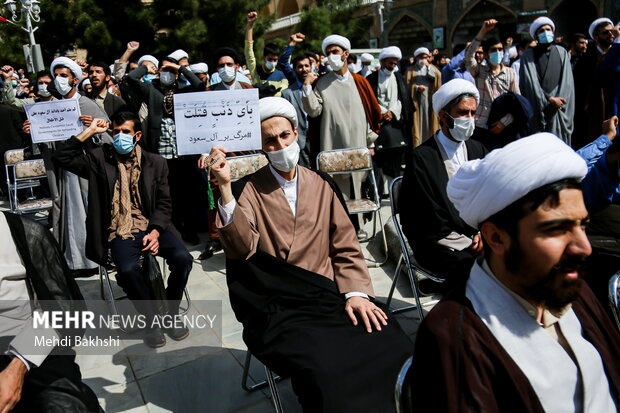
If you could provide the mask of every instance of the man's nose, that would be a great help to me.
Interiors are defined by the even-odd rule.
[[[578,227],[573,231],[572,238],[567,248],[567,252],[573,255],[579,255],[587,257],[587,256],[591,255],[592,251],[591,245],[587,237],[586,232],[582,227]]]

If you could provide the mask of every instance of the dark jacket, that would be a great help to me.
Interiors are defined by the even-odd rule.
[[[104,105],[104,110],[108,116],[108,117],[112,118],[114,114],[122,110],[126,110],[127,106],[124,99],[111,93],[107,93],[103,103]]]
[[[139,109],[142,102],[146,103],[148,110],[148,131],[147,135],[148,139],[144,142],[146,150],[155,153],[159,153],[159,139],[161,135],[161,123],[163,115],[163,105],[164,95],[158,79],[154,79],[152,83],[145,83],[141,81],[142,77],[147,74],[147,70],[146,66],[141,66],[130,72],[124,79],[122,83],[126,88],[121,88],[122,93],[127,88],[131,89],[131,93],[124,95],[131,107]],[[189,86],[181,86],[177,81],[177,88],[174,93],[180,93],[204,91],[206,87],[204,83],[187,67],[181,66],[180,71],[190,82]],[[134,100],[133,102],[129,102],[129,100]]]
[[[86,247],[86,257],[102,265],[107,262],[108,240],[108,231],[111,221],[111,212],[114,187],[118,177],[118,169],[113,147],[107,144],[86,154],[82,151],[85,144],[72,136],[53,153],[53,160],[55,164],[88,180],[89,184],[88,199],[88,207],[86,223],[87,234]],[[163,157],[143,150],[142,155],[139,188],[142,206],[142,212],[149,221],[147,232],[155,228],[160,232],[173,229],[171,221],[171,202],[168,183],[168,169],[166,161]]]
[[[394,75],[397,81],[398,93],[398,98],[402,104],[401,119],[399,120],[394,119],[389,123],[389,127],[398,130],[405,140],[397,139],[399,133],[388,133],[385,122],[382,122],[379,137],[375,143],[377,150],[390,148],[404,146],[412,141],[411,133],[412,127],[414,107],[410,95],[407,91],[404,79],[400,72],[395,72]],[[379,71],[374,71],[365,78],[370,84],[373,91],[378,100],[378,81]],[[404,141],[405,145],[400,143]]]

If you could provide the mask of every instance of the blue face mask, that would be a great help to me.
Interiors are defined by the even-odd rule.
[[[135,135],[131,135],[120,133],[114,136],[113,146],[117,153],[122,155],[130,153],[133,149],[135,145],[134,139]]]
[[[553,32],[549,31],[542,31],[538,36],[538,41],[542,44],[549,44],[553,42],[555,38]]]
[[[154,74],[147,74],[142,77],[142,81],[145,83],[151,83],[153,79],[154,79],[158,76]]]
[[[18,86],[18,81],[14,80],[12,80],[11,83],[12,87],[14,87],[14,88]]]
[[[499,65],[502,61],[504,56],[504,52],[502,51],[496,51],[498,52],[494,52],[490,53],[489,57],[489,61],[491,65],[495,66]]]

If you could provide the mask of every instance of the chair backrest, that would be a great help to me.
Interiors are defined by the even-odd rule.
[[[620,270],[610,278],[609,285],[609,292],[608,290],[610,305],[618,328],[620,331]]]
[[[393,179],[390,185],[389,194],[390,192],[390,200],[392,215],[393,217],[399,215],[399,204],[400,192],[402,184],[403,177],[401,176]]]
[[[46,171],[43,159],[32,160],[20,161],[15,164],[15,177],[18,179],[34,178],[46,176]]]
[[[255,172],[268,164],[268,161],[265,154],[256,154],[244,155],[227,158],[227,160],[230,166],[231,176],[231,180],[235,181]]]
[[[372,162],[370,152],[368,148],[347,148],[345,149],[328,150],[320,152],[317,156],[317,166],[320,171],[328,173],[348,173],[356,171],[372,170]]]
[[[16,163],[24,160],[24,149],[14,149],[12,150],[7,150],[4,155],[5,166],[6,165],[12,165]]]
[[[397,413],[402,413],[414,411],[414,406],[413,399],[411,394],[410,377],[409,373],[411,368],[413,357],[411,356],[406,360],[398,374],[395,389],[395,400]]]

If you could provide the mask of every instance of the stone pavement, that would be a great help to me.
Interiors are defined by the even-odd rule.
[[[221,300],[223,312],[222,329],[222,348],[213,348],[208,351],[192,351],[192,346],[201,346],[200,335],[178,342],[168,340],[166,346],[158,350],[152,350],[154,356],[142,356],[126,355],[122,352],[106,356],[97,356],[78,354],[76,361],[80,366],[84,380],[96,393],[105,412],[177,412],[181,413],[202,412],[246,412],[257,413],[273,411],[268,388],[249,393],[241,389],[242,370],[246,354],[246,347],[242,339],[242,326],[235,318],[229,302],[226,282],[224,256],[222,251],[207,261],[198,261],[202,246],[190,247],[190,253],[195,259],[187,287],[191,300]],[[395,262],[391,260],[380,268],[371,268],[370,272],[377,297],[384,302],[388,295],[395,266]],[[285,380],[277,384],[285,412],[300,412],[301,410],[291,389],[290,380]],[[101,299],[98,276],[78,279],[78,283],[86,299]],[[394,295],[393,307],[408,304],[414,301],[405,276],[401,276]],[[395,317],[409,336],[414,339],[418,324],[415,311],[409,311]],[[253,359],[249,382],[264,380],[264,371],[261,363]],[[363,244],[365,257],[376,257],[380,248],[380,235],[369,246]],[[387,202],[381,212],[385,222],[390,219],[390,211]],[[163,349],[168,355],[155,355]],[[366,230],[370,235],[372,227],[367,224]],[[428,302],[431,298],[422,298]]]

